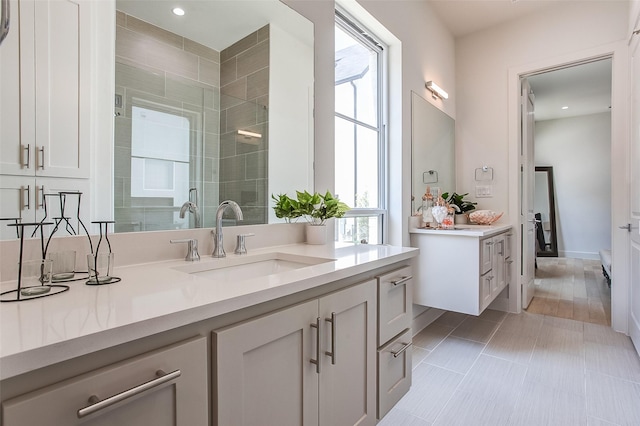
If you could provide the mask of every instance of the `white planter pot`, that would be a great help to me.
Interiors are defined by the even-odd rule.
[[[307,224],[306,229],[306,240],[307,244],[321,245],[326,244],[327,238],[327,227],[324,225],[313,225]]]

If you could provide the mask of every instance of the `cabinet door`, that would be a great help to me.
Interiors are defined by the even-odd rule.
[[[276,425],[280,426],[295,425],[313,425],[318,423],[318,374],[315,365],[309,361],[317,359],[319,348],[316,344],[319,330],[311,326],[318,324],[318,302],[315,300],[213,332],[214,374],[214,425]]]
[[[400,333],[411,326],[412,316],[412,306],[413,282],[412,272],[410,267],[405,267],[396,271],[377,277],[378,283],[378,340],[377,345],[381,346]]]
[[[480,241],[481,248],[480,253],[480,276],[491,270],[493,262],[494,248],[494,242],[492,238],[487,238]]]
[[[487,272],[487,273],[480,277],[480,293],[479,291],[480,299],[479,303],[480,307],[479,312],[481,312],[491,303],[492,299],[492,281],[494,280],[494,276],[492,275],[492,271]]]
[[[35,149],[35,107],[33,41],[33,2],[29,3],[10,0],[11,18],[11,28],[0,49],[0,173],[18,175],[33,175],[35,168],[33,161],[33,153]]]
[[[334,426],[361,425],[376,425],[376,281],[372,280],[367,282],[326,296],[320,299],[320,317],[325,326],[322,333],[322,346],[320,392],[320,425]]]
[[[186,425],[208,425],[207,352],[206,338],[201,337],[128,360],[45,388],[2,403],[4,426],[87,425],[93,426]]]
[[[20,218],[22,222],[35,222],[36,203],[35,198],[36,188],[35,179],[31,177],[12,176],[0,175],[0,218],[5,219]],[[15,220],[0,220],[0,240],[14,239],[18,238],[15,227],[6,226],[10,223],[15,223]]]
[[[35,61],[35,89],[36,97],[35,114],[36,118],[34,162],[37,174],[43,176],[89,178],[89,149],[90,131],[89,127],[90,105],[90,85],[89,76],[91,35],[90,30],[90,1],[51,0],[49,1],[35,1],[34,25]],[[20,0],[24,3],[34,0]]]

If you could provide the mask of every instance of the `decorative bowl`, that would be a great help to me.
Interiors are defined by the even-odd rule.
[[[486,225],[490,225],[498,220],[502,217],[503,213],[497,213],[491,210],[478,210],[470,213],[469,216],[469,220],[475,224]]]

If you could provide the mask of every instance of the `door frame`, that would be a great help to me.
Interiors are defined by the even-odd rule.
[[[509,214],[512,224],[519,216],[519,201],[521,194],[519,183],[519,145],[521,118],[520,113],[520,78],[599,59],[612,58],[611,160],[612,164],[611,199],[611,217],[612,261],[616,266],[612,272],[612,281],[616,283],[611,288],[612,295],[611,320],[613,329],[628,334],[629,293],[630,289],[629,280],[630,275],[629,252],[626,235],[618,231],[618,225],[628,222],[630,186],[630,99],[629,50],[625,40],[594,48],[548,58],[531,63],[508,68],[509,151]],[[509,312],[522,312],[522,287],[519,263],[514,262],[512,271],[514,279],[510,285]],[[517,260],[521,258],[521,245],[522,237],[517,229],[514,246]]]

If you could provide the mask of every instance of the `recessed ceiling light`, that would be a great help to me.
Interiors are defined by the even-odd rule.
[[[570,107],[567,106],[564,106],[560,109],[565,110],[566,110]]]
[[[185,13],[185,12],[182,8],[178,7],[176,7],[172,9],[172,11],[175,15],[179,16],[183,16]]]

